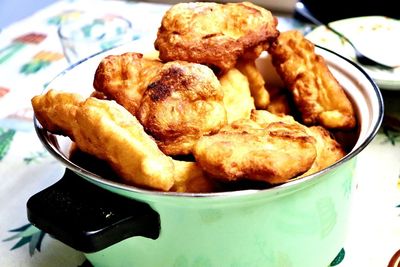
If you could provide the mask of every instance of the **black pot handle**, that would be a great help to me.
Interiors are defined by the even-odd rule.
[[[35,226],[62,242],[77,250],[87,253],[97,252],[127,238],[135,236],[141,236],[153,239],[157,239],[160,233],[160,221],[159,214],[152,209],[148,204],[130,199],[116,194],[101,188],[85,180],[67,168],[63,177],[56,183],[31,197],[27,203],[27,208],[28,220]]]

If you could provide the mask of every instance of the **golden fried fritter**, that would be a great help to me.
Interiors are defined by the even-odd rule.
[[[144,58],[142,54],[129,52],[119,55],[111,55],[104,58],[100,63],[95,73],[93,85],[96,91],[103,93],[108,99],[115,100],[133,114],[135,114],[138,108],[143,94],[149,83],[157,76],[162,64],[159,60]]]
[[[277,184],[285,182],[290,179],[307,171],[312,165],[316,157],[315,139],[307,134],[304,130],[295,123],[277,122],[270,123],[262,126],[249,119],[237,121],[232,124],[221,129],[217,134],[200,138],[194,148],[194,154],[196,161],[207,173],[211,174],[213,178],[229,181],[244,179],[263,181],[273,184]]]
[[[215,191],[215,183],[209,178],[207,176],[201,168],[196,162],[184,161],[173,160],[174,164],[175,170],[174,184],[170,191],[179,192],[202,193],[207,193]]]
[[[303,121],[306,125],[321,125],[329,129],[351,129],[355,127],[356,121],[352,105],[341,86],[331,73],[323,57],[314,53],[314,45],[309,41],[298,31],[292,30],[293,31],[282,32],[277,40],[268,50],[272,58],[273,65],[285,84],[292,93],[296,106],[301,113]]]
[[[205,64],[213,68],[218,68],[224,72],[234,67],[238,58],[244,57],[250,59],[254,59],[258,57],[262,51],[267,49],[270,43],[280,34],[276,28],[277,24],[277,19],[267,10],[249,2],[220,4],[215,3],[193,2],[191,3],[182,3],[172,6],[164,15],[159,29],[155,43],[155,47],[160,53],[160,59],[164,61],[183,60],[198,63]]]
[[[127,183],[167,191],[174,185],[174,165],[172,159],[161,152],[154,141],[144,131],[142,125],[125,109],[114,101],[102,100],[90,97],[84,101],[78,94],[58,92],[50,89],[45,95],[35,96],[32,100],[35,115],[44,128],[50,131],[56,129],[56,133],[63,133],[72,139],[80,150],[108,162],[114,171]],[[59,118],[64,118],[60,122]]]
[[[227,122],[230,123],[239,119],[249,118],[252,109],[255,109],[254,100],[251,95],[250,90],[249,84],[248,80],[245,75],[235,68],[233,68],[227,72],[219,78],[224,95],[223,101],[227,112]]]
[[[313,126],[309,128],[308,133],[316,139],[317,156],[313,164],[309,170],[305,173],[298,178],[300,178],[317,172],[333,164],[346,155],[340,144],[334,139],[332,137],[329,131],[324,128],[320,126]]]
[[[267,111],[261,110],[254,110],[251,115],[251,119],[256,122],[260,125],[264,127],[271,123],[276,122],[294,123],[299,125],[301,127],[311,136],[317,141],[315,143],[317,155],[310,169],[306,172],[297,178],[303,177],[312,174],[321,170],[333,164],[346,155],[342,147],[331,135],[329,131],[324,128],[320,126],[316,126],[308,127],[302,125],[296,121],[294,119],[292,116],[284,115],[275,115]]]
[[[254,60],[240,60],[236,66],[238,70],[244,74],[248,78],[251,94],[254,99],[255,107],[258,109],[266,109],[270,102],[270,97],[269,93],[265,87],[265,83],[264,79],[262,75],[257,68]]]
[[[226,124],[226,112],[223,101],[224,95],[220,84],[217,78],[211,69],[204,65],[179,61],[167,62],[162,68],[157,78],[149,85],[144,93],[137,115],[138,119],[144,127],[147,133],[154,137],[161,150],[168,155],[179,155],[190,154],[194,143],[203,135],[217,132],[222,126]]]
[[[67,93],[61,93],[51,90],[46,93],[46,96],[35,96],[32,100],[32,105],[37,119],[43,127],[45,129],[55,134],[59,134],[63,135],[72,136],[73,134],[73,128],[71,126],[76,124],[75,117],[78,109],[82,102],[84,102],[85,98],[79,94]]]

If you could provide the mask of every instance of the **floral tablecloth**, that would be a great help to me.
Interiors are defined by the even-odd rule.
[[[130,19],[135,31],[135,40],[156,33],[162,15],[169,5],[148,3],[116,1],[68,0],[57,2],[23,20],[13,24],[0,32],[0,260],[0,266],[91,266],[82,254],[56,240],[29,224],[26,213],[26,203],[30,196],[52,184],[62,176],[65,168],[47,153],[37,137],[32,124],[33,113],[30,104],[31,97],[40,93],[49,81],[68,66],[57,35],[57,29],[60,24],[77,16],[88,10],[114,13]],[[372,267],[387,266],[390,260],[394,261],[395,255],[400,248],[400,87],[399,90],[382,91],[385,101],[385,120],[378,135],[373,141],[358,157],[356,176],[357,185],[354,195],[348,238],[342,250],[330,266],[351,267],[357,266]],[[307,29],[295,19],[280,17],[280,31],[292,28]]]

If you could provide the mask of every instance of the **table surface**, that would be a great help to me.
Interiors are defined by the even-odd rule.
[[[57,36],[57,28],[61,23],[95,7],[99,11],[105,11],[121,15],[131,20],[138,39],[156,33],[160,20],[168,5],[138,2],[66,0],[57,2],[20,21],[16,22],[1,30],[0,35],[0,216],[0,266],[89,266],[83,254],[70,248],[29,224],[26,214],[26,203],[30,196],[54,183],[62,176],[64,169],[44,148],[39,141],[33,128],[30,100],[34,95],[40,94],[49,81],[68,66]],[[385,117],[384,122],[378,134],[371,144],[358,155],[356,174],[357,187],[354,191],[348,236],[340,257],[331,266],[349,267],[360,266],[369,267],[386,266],[400,247],[400,89],[382,92],[385,103]],[[310,27],[291,18],[279,17],[279,30],[295,28],[305,31]]]

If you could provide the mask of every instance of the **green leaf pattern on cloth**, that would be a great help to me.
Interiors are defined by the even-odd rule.
[[[22,66],[20,72],[24,74],[32,74],[36,73],[42,69],[49,66],[52,63],[49,61],[38,60],[34,60],[32,61],[27,63]]]
[[[345,252],[344,248],[342,248],[338,255],[336,257],[331,263],[330,266],[333,267],[331,266],[336,266],[340,264],[343,260],[345,256]]]
[[[400,141],[400,132],[393,130],[387,127],[383,127],[382,132],[383,130],[384,135],[387,137],[387,141],[385,142],[389,142],[393,145],[397,145],[395,144]]]
[[[29,164],[40,161],[40,159],[45,158],[48,154],[48,152],[43,150],[44,151],[39,151],[31,153],[29,156],[23,158],[24,162],[27,164]]]
[[[16,132],[14,129],[6,129],[0,128],[0,161],[4,158],[8,151],[10,147],[12,141]]]
[[[10,237],[3,240],[4,241],[9,241],[18,239],[17,243],[10,249],[12,250],[17,249],[27,244],[29,244],[29,252],[32,257],[35,251],[36,250],[40,252],[41,243],[45,235],[45,233],[39,229],[28,223],[18,228],[10,230],[8,231],[10,232],[17,233]]]
[[[17,43],[12,43],[5,47],[0,49],[0,64],[2,64],[11,58],[16,54],[27,45],[23,43],[15,42]]]

